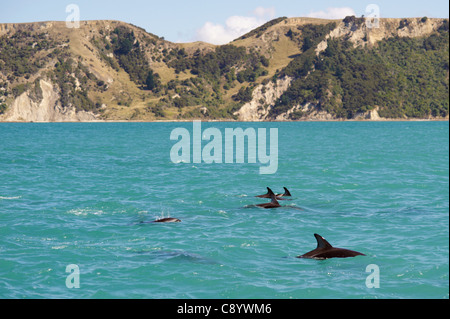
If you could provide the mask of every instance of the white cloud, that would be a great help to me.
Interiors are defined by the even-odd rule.
[[[275,16],[276,12],[274,7],[268,8],[261,7],[257,7],[253,12],[253,14],[259,18],[263,19],[267,18],[269,19],[273,19]]]
[[[195,40],[202,41],[214,44],[225,44],[230,42],[235,39],[260,26],[275,16],[275,8],[268,8],[258,7],[252,12],[253,16],[231,16],[225,21],[225,25],[219,24],[215,24],[211,22],[206,22],[201,28],[196,31],[196,36]]]
[[[355,11],[352,8],[348,7],[334,8],[336,7],[330,7],[325,10],[326,11],[320,11],[312,12],[306,16],[309,17],[319,18],[326,19],[342,19],[346,17],[347,16],[351,16],[356,15]]]

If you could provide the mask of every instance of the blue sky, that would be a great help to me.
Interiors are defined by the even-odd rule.
[[[426,1],[420,0],[371,0],[367,1],[355,0],[340,1],[322,0],[313,1],[295,0],[224,0],[220,1],[210,0],[151,0],[147,1],[139,0],[73,0],[69,1],[31,0],[14,0],[2,2],[0,10],[0,23],[14,23],[55,20],[60,21],[65,21],[67,16],[66,5],[75,4],[80,8],[80,20],[113,19],[131,23],[144,28],[150,32],[174,42],[187,42],[201,40],[216,43],[224,43],[273,18],[284,16],[293,17],[314,16],[319,17],[340,18],[349,13],[353,13],[359,16],[367,14],[366,7],[370,4],[375,4],[380,8],[380,17],[430,17],[449,18],[449,5],[448,0],[432,0]]]

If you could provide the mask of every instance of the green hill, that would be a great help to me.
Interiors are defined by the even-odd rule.
[[[363,19],[348,17],[342,21],[305,18],[281,18],[273,20],[226,45],[216,46],[201,42],[181,44],[169,42],[136,26],[117,21],[83,21],[79,29],[68,29],[63,22],[44,22],[24,24],[0,24],[0,121],[57,121],[134,120],[139,121],[204,119],[271,120],[352,119],[405,118],[423,119],[448,117],[449,42],[448,19],[413,18],[409,19],[381,19],[379,28],[369,29]]]

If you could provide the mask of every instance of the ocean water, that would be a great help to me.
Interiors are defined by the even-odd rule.
[[[449,298],[449,122],[301,122],[297,123],[202,123],[202,128],[217,128],[223,132],[227,128],[278,128],[278,171],[272,175],[259,175],[260,164],[216,164],[172,163],[169,151],[176,142],[169,139],[172,130],[181,126],[192,132],[193,123],[104,123],[30,124],[0,123],[0,298],[274,298]],[[317,247],[313,233],[323,235],[332,245],[362,252],[367,255],[345,259],[313,260],[295,258]],[[281,202],[282,208],[267,211],[253,205],[267,201],[253,197],[265,193],[267,185],[279,193],[285,186],[290,189],[294,200]],[[181,218],[178,224],[140,224],[162,217]],[[78,266],[79,275],[68,269],[69,264]],[[79,288],[68,288],[78,282]]]

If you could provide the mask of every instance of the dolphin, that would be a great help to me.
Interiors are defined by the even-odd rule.
[[[261,198],[270,198],[271,193],[273,193],[273,191],[268,187],[267,186],[268,193],[264,194],[265,195],[260,195],[254,197]]]
[[[317,248],[303,255],[296,257],[299,258],[320,259],[339,258],[344,258],[360,256],[366,256],[359,252],[354,251],[346,249],[338,248],[333,247],[332,245],[321,236],[315,233],[314,235],[317,241]]]
[[[285,191],[285,193],[283,194],[276,194],[276,197],[283,200],[285,200],[280,197],[290,197],[292,196],[288,189],[285,187],[283,187]]]
[[[271,202],[262,204],[258,204],[255,206],[260,207],[267,209],[274,208],[282,207],[281,206],[277,200],[277,199],[274,193],[272,191],[271,196]],[[270,188],[269,189],[271,192]]]
[[[279,200],[285,200],[285,199],[281,197],[284,197],[291,196],[290,192],[284,186],[285,192],[284,194],[274,194],[273,191],[268,187],[267,186],[268,193],[267,193],[263,195],[259,195],[254,197],[261,198],[271,198],[271,196],[273,193],[278,201]]]
[[[181,220],[176,218],[162,218],[164,219],[159,219],[154,221],[154,223],[176,223],[181,222]]]
[[[148,222],[140,222],[140,224],[144,224],[159,223],[177,223],[182,221],[176,218],[162,218],[164,219],[159,219],[154,221]]]

